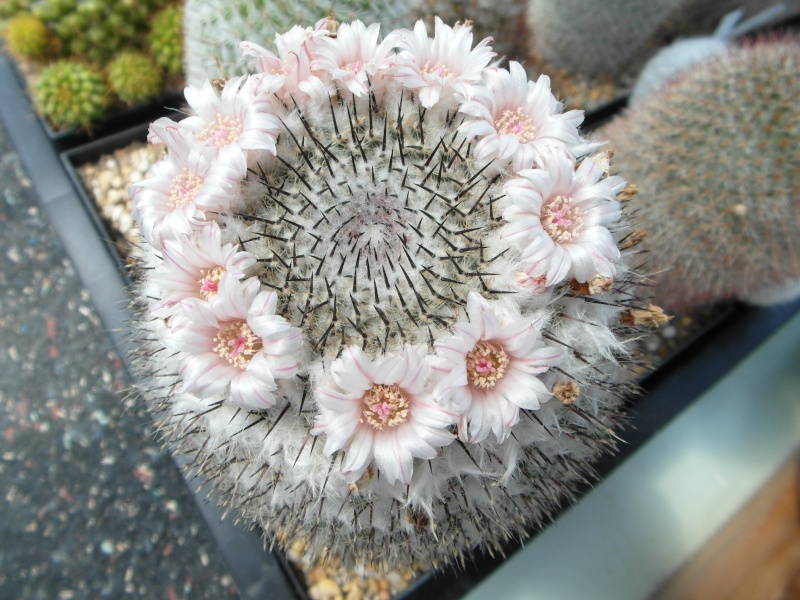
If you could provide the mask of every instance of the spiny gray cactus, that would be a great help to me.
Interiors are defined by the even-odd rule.
[[[667,41],[680,37],[712,32],[723,15],[736,8],[745,9],[745,16],[751,16],[764,8],[764,0],[659,0],[609,0],[603,3],[601,10],[593,0],[529,0],[527,17],[531,36],[531,49],[550,66],[589,77],[603,76],[618,77],[629,69],[637,67]],[[800,0],[790,0],[787,4],[787,15],[800,10]]]
[[[798,39],[768,40],[739,47],[695,65],[599,133],[614,148],[616,163],[641,190],[633,201],[647,222],[648,238],[644,241],[655,277],[655,300],[667,309],[682,310],[700,304],[732,298],[768,297],[771,290],[779,290],[800,277],[800,155],[797,142],[800,131],[800,81],[797,76],[800,54]]]

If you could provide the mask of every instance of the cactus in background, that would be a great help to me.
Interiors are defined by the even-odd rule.
[[[529,0],[527,18],[531,36],[531,49],[548,66],[589,77],[606,76],[616,78],[630,69],[638,67],[666,41],[678,37],[712,31],[721,17],[735,8],[743,8],[749,17],[764,8],[764,0],[665,0],[656,2],[649,0],[607,0],[599,11],[595,0]],[[790,0],[786,3],[791,14],[800,9],[800,0]]]
[[[151,54],[159,65],[165,70],[168,75],[177,76],[181,74],[183,69],[183,5],[179,3],[170,5],[162,9],[153,16],[150,25],[150,30],[147,36],[147,41]]]
[[[30,6],[30,0],[4,0],[4,2],[0,3],[0,19],[6,19],[17,15],[18,14],[28,11]]]
[[[797,39],[759,41],[697,64],[601,131],[598,136],[610,140],[618,167],[640,188],[635,201],[650,233],[643,245],[648,251],[656,282],[654,299],[666,308],[685,309],[694,305],[731,298],[767,297],[770,290],[781,290],[800,277],[800,157],[797,141],[800,137],[800,80],[797,76],[800,52]]]
[[[239,41],[250,41],[263,46],[273,44],[276,33],[286,31],[295,24],[310,25],[327,15],[329,10],[333,10],[336,20],[343,21],[359,18],[368,21],[379,21],[384,27],[399,24],[412,25],[411,11],[407,0],[340,0],[336,2],[321,3],[316,0],[300,0],[289,2],[282,0],[186,0],[184,15],[184,65],[187,82],[192,85],[198,85],[208,78],[230,77],[247,72],[247,61],[243,59],[238,45]]]
[[[22,13],[13,17],[7,22],[4,34],[8,50],[15,56],[35,59],[43,57],[47,52],[50,42],[50,37],[47,27],[43,21],[28,13]]]
[[[665,23],[679,13],[688,0],[665,0],[657,2],[650,0],[607,0],[600,11],[593,0],[529,0],[527,17],[531,38],[532,49],[547,65],[576,74],[588,76],[615,75],[621,73],[632,61],[636,59],[659,32]]]
[[[161,71],[152,58],[140,52],[126,51],[121,53],[107,65],[107,77],[110,88],[122,101],[128,104],[142,103],[153,98],[159,94],[162,88],[163,80]]]
[[[452,28],[436,20],[433,37],[421,22],[411,30],[392,30],[381,42],[379,26],[325,21],[278,36],[275,50],[242,44],[254,64],[252,75],[186,89],[191,115],[178,123],[162,118],[151,125],[150,140],[168,148],[149,179],[131,187],[133,210],[144,239],[135,259],[140,280],[134,294],[139,388],[173,449],[188,458],[188,469],[206,477],[218,501],[261,529],[269,543],[304,546],[311,561],[334,554],[349,564],[370,562],[396,569],[419,563],[434,567],[461,562],[479,546],[493,551],[547,521],[591,471],[590,461],[615,446],[622,405],[632,388],[628,339],[637,320],[658,318],[633,293],[641,284],[634,271],[633,230],[617,198],[627,186],[620,176],[611,176],[608,153],[590,155],[578,131],[581,113],[564,109],[551,94],[547,77],[529,82],[520,63],[511,62],[508,69],[488,67],[495,55],[484,40],[474,45],[470,27]]]
[[[435,16],[441,18],[443,22],[450,24],[472,22],[475,39],[480,40],[490,36],[494,39],[492,45],[498,55],[507,59],[524,62],[528,51],[527,47],[528,35],[524,14],[528,0],[431,0],[410,0],[409,4],[412,8],[413,19],[422,19],[427,23],[432,24]]]
[[[99,62],[106,62],[118,52],[139,43],[146,33],[147,29],[148,19],[155,10],[166,4],[166,0],[138,0],[134,2],[127,0],[41,0],[33,6],[33,13],[49,25],[61,41],[64,50],[69,56]]]
[[[103,115],[109,101],[109,93],[101,74],[84,64],[75,61],[61,60],[43,69],[33,88],[33,95],[38,111],[57,127],[81,126],[86,128],[95,120]]]

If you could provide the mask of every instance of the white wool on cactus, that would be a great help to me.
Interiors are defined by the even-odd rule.
[[[578,157],[580,112],[563,113],[546,80],[528,82],[520,66],[491,67],[490,39],[473,46],[470,27],[451,28],[437,19],[433,38],[422,24],[381,37],[379,25],[341,24],[324,21],[277,36],[277,53],[248,42],[241,45],[255,72],[215,87],[208,82],[185,93],[194,113],[182,122],[162,118],[151,126],[150,141],[166,144],[167,154],[152,178],[132,186],[133,210],[145,234],[135,295],[141,394],[155,413],[167,442],[210,482],[219,501],[283,546],[301,540],[312,555],[334,552],[348,563],[372,561],[400,567],[422,562],[435,566],[462,559],[479,546],[495,549],[546,520],[591,473],[591,460],[614,447],[622,406],[633,389],[627,341],[632,331],[620,321],[621,312],[644,306],[632,293],[639,281],[632,270],[631,228],[616,198],[626,184],[608,173],[607,156]]]

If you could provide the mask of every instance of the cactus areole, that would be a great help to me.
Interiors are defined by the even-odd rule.
[[[474,45],[470,27],[450,27],[438,20],[432,38],[423,23],[381,37],[379,26],[323,20],[311,28],[296,27],[277,37],[277,52],[244,41],[242,48],[253,74],[185,90],[192,115],[180,122],[162,118],[151,125],[150,141],[166,146],[166,158],[154,167],[151,178],[131,186],[134,213],[146,242],[137,258],[140,278],[134,290],[141,390],[169,444],[207,478],[216,498],[281,546],[300,541],[313,557],[332,551],[348,563],[438,566],[467,557],[476,547],[497,548],[547,519],[591,470],[590,461],[613,446],[621,404],[632,389],[623,312],[644,305],[630,293],[638,281],[631,268],[630,225],[616,198],[627,185],[620,176],[609,176],[608,154],[578,155],[580,112],[563,112],[545,77],[531,83],[516,62],[508,70],[488,66],[495,55],[488,39]]]

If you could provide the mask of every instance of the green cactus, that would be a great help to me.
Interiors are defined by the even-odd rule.
[[[28,11],[30,6],[30,0],[4,0],[4,2],[0,3],[0,19],[7,19],[21,13]]]
[[[150,29],[147,39],[151,54],[159,65],[170,75],[176,76],[182,74],[183,64],[183,32],[182,28],[183,18],[183,4],[173,4],[164,8],[154,15],[151,22]]]
[[[599,133],[615,151],[615,166],[640,187],[635,199],[640,213],[648,220],[649,237],[644,241],[656,282],[654,300],[666,309],[680,310],[704,303],[731,298],[760,297],[800,278],[800,158],[797,141],[800,136],[800,80],[797,76],[800,53],[798,39],[763,41],[735,49],[695,65]]]
[[[109,92],[101,74],[85,64],[68,60],[61,60],[45,68],[33,88],[34,99],[40,113],[56,127],[80,126],[87,127],[94,121],[103,116],[109,101]]]
[[[110,88],[123,102],[130,104],[142,103],[153,98],[159,94],[162,88],[163,81],[162,72],[151,57],[143,53],[134,51],[124,51],[107,65],[107,75]]]
[[[4,35],[8,50],[15,56],[36,59],[44,56],[48,49],[50,39],[47,27],[43,21],[28,13],[21,13],[11,18],[7,23]]]
[[[92,61],[105,62],[120,51],[140,43],[146,34],[148,18],[156,10],[166,4],[166,0],[142,0],[135,2],[128,0],[40,0],[33,8],[34,14],[50,25],[61,41],[65,52],[69,55]]]

